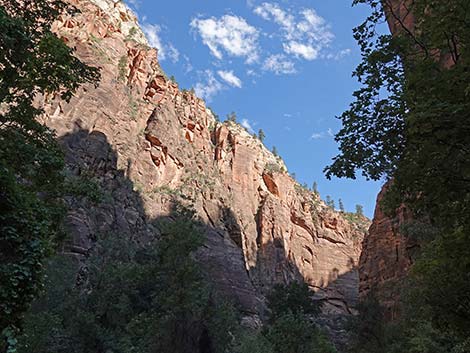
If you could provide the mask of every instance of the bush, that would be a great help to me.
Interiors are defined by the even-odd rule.
[[[125,352],[151,352],[172,353],[197,351],[199,345],[210,345],[213,352],[224,352],[231,343],[232,332],[236,330],[236,315],[232,306],[219,298],[207,283],[193,255],[202,243],[202,236],[196,223],[185,219],[172,222],[160,222],[161,238],[143,246],[136,244],[126,237],[115,235],[100,239],[78,273],[70,257],[63,255],[56,258],[49,263],[47,290],[44,296],[35,303],[27,318],[25,334],[20,338],[20,352],[52,353]]]
[[[268,294],[267,299],[268,307],[271,313],[270,315],[271,321],[289,312],[296,314],[302,314],[316,316],[320,313],[320,305],[312,300],[312,293],[306,283],[294,282],[288,285],[283,285],[279,284],[275,285],[272,291]]]

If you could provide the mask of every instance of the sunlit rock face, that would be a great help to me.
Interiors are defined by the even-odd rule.
[[[158,230],[154,220],[170,215],[176,201],[193,209],[205,225],[207,242],[198,255],[217,287],[241,306],[247,324],[258,325],[265,309],[264,295],[275,283],[287,283],[294,280],[305,280],[316,293],[316,298],[324,303],[324,319],[352,314],[358,295],[358,264],[362,241],[369,220],[348,221],[343,214],[329,209],[317,195],[302,187],[289,175],[283,161],[268,151],[262,143],[240,126],[231,122],[220,123],[203,101],[188,91],[179,89],[177,83],[170,81],[159,66],[156,50],[149,47],[132,13],[120,2],[101,0],[69,0],[82,11],[73,15],[63,15],[53,28],[70,46],[76,47],[76,55],[85,62],[101,68],[101,81],[98,87],[88,86],[81,88],[68,105],[53,97],[43,97],[41,102],[45,108],[44,122],[56,130],[66,153],[67,165],[73,175],[87,174],[96,177],[109,197],[107,202],[92,206],[84,200],[69,200],[70,208],[67,225],[73,237],[71,247],[85,251],[101,233],[127,233],[142,241]]]

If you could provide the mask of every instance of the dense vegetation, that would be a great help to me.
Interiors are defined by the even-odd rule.
[[[194,220],[181,217],[175,221],[160,221],[155,225],[161,232],[158,238],[139,245],[125,236],[111,235],[99,239],[90,256],[79,265],[70,255],[57,255],[48,262],[46,293],[35,302],[26,319],[24,332],[19,341],[19,352],[56,353],[123,352],[160,352],[185,353],[200,352],[279,353],[288,351],[295,353],[326,353],[335,351],[323,334],[310,320],[311,316],[319,314],[319,307],[313,302],[307,285],[295,283],[289,286],[276,286],[269,297],[270,321],[260,333],[240,327],[237,309],[213,289],[194,256],[203,239],[200,227]]]
[[[466,0],[409,0],[399,16],[388,1],[354,0],[355,4],[369,4],[373,12],[363,24],[355,29],[355,36],[362,50],[362,62],[354,73],[363,86],[354,93],[355,100],[341,118],[344,127],[335,137],[340,146],[340,153],[326,170],[327,175],[354,178],[359,170],[368,178],[377,179],[384,177],[390,180],[390,189],[382,206],[391,216],[398,205],[405,204],[414,214],[415,224],[405,225],[404,234],[417,240],[421,246],[421,251],[411,271],[409,281],[403,286],[401,320],[389,325],[383,325],[378,305],[364,305],[361,328],[354,352],[468,352],[470,348],[470,231],[470,12],[470,3]],[[385,21],[385,14],[397,27],[395,35],[377,35],[377,26]]]
[[[23,315],[32,300],[40,291],[42,283],[42,264],[45,257],[51,252],[61,235],[61,220],[63,209],[60,197],[64,190],[63,161],[61,152],[57,145],[53,132],[38,122],[37,118],[42,111],[33,104],[36,97],[56,94],[68,101],[80,84],[98,80],[98,72],[82,63],[72,55],[73,51],[50,31],[50,25],[59,14],[69,9],[60,1],[37,0],[33,2],[27,1],[1,0],[0,7],[0,203],[0,352],[8,348],[13,351]]]

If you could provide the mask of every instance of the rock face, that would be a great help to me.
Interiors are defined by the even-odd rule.
[[[403,207],[398,208],[395,218],[386,217],[379,205],[386,192],[388,183],[382,189],[377,198],[377,203],[372,224],[369,229],[368,235],[364,238],[362,251],[359,263],[360,289],[359,288],[360,297],[364,298],[372,291],[386,311],[385,315],[387,319],[394,319],[398,314],[396,305],[399,298],[399,282],[405,278],[412,263],[413,250],[418,245],[400,233],[400,227],[412,219],[410,211]]]
[[[364,239],[362,252],[359,263],[360,289],[360,297],[364,298],[372,289],[386,311],[386,318],[393,319],[398,316],[397,305],[399,298],[399,289],[397,284],[405,278],[413,261],[413,250],[419,246],[415,241],[407,238],[400,234],[400,228],[412,220],[412,215],[405,207],[401,207],[397,210],[396,217],[390,218],[383,213],[380,207],[380,203],[389,184],[385,184],[378,196],[374,217],[368,233]],[[401,33],[405,27],[412,34],[415,30],[415,18],[412,12],[411,0],[384,0],[383,4],[391,34]],[[454,65],[451,54],[438,51],[433,52],[434,59],[447,69]]]
[[[206,225],[206,244],[198,255],[217,286],[241,305],[247,324],[257,325],[264,311],[264,295],[274,284],[303,279],[315,290],[317,299],[324,302],[325,321],[352,313],[358,294],[357,265],[368,220],[350,222],[340,213],[329,209],[317,195],[303,188],[288,175],[283,161],[267,150],[261,142],[235,123],[219,123],[203,101],[190,92],[182,90],[165,76],[158,63],[156,50],[148,46],[134,16],[122,3],[105,0],[69,0],[82,11],[73,15],[63,15],[53,29],[70,45],[76,48],[77,56],[88,64],[101,67],[102,78],[98,88],[85,85],[67,105],[54,97],[42,97],[41,102],[45,109],[44,123],[56,130],[66,153],[66,162],[72,176],[92,175],[105,193],[108,201],[92,205],[85,199],[71,199],[67,225],[72,236],[70,248],[86,252],[98,235],[104,233],[129,233],[138,241],[157,231],[154,220],[170,215],[177,202],[193,209]]]

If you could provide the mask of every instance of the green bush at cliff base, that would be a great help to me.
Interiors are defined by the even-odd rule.
[[[211,290],[192,254],[201,245],[202,237],[196,225],[187,221],[177,221],[163,224],[161,238],[157,241],[141,246],[134,243],[128,238],[115,235],[99,240],[90,256],[81,266],[77,274],[77,264],[68,256],[58,256],[51,260],[48,267],[47,292],[33,306],[27,317],[25,331],[19,341],[20,347],[19,352],[53,353],[128,352],[166,352],[170,353],[197,352],[203,344],[212,352],[225,352],[231,343],[233,334],[237,328],[237,317],[233,307],[219,297]]]
[[[360,314],[354,319],[350,330],[354,333],[351,345],[351,352],[358,353],[375,352],[396,353],[403,352],[426,353],[463,353],[470,352],[470,340],[468,334],[470,315],[470,280],[468,271],[461,271],[470,267],[470,240],[461,230],[457,230],[453,233],[446,236],[434,235],[434,230],[428,227],[420,232],[415,229],[414,232],[427,234],[413,234],[419,238],[427,238],[431,232],[434,239],[428,242],[423,248],[417,258],[406,281],[394,286],[401,286],[401,300],[396,309],[400,314],[399,318],[387,323],[383,319],[383,309],[373,294],[364,300],[358,307]]]

